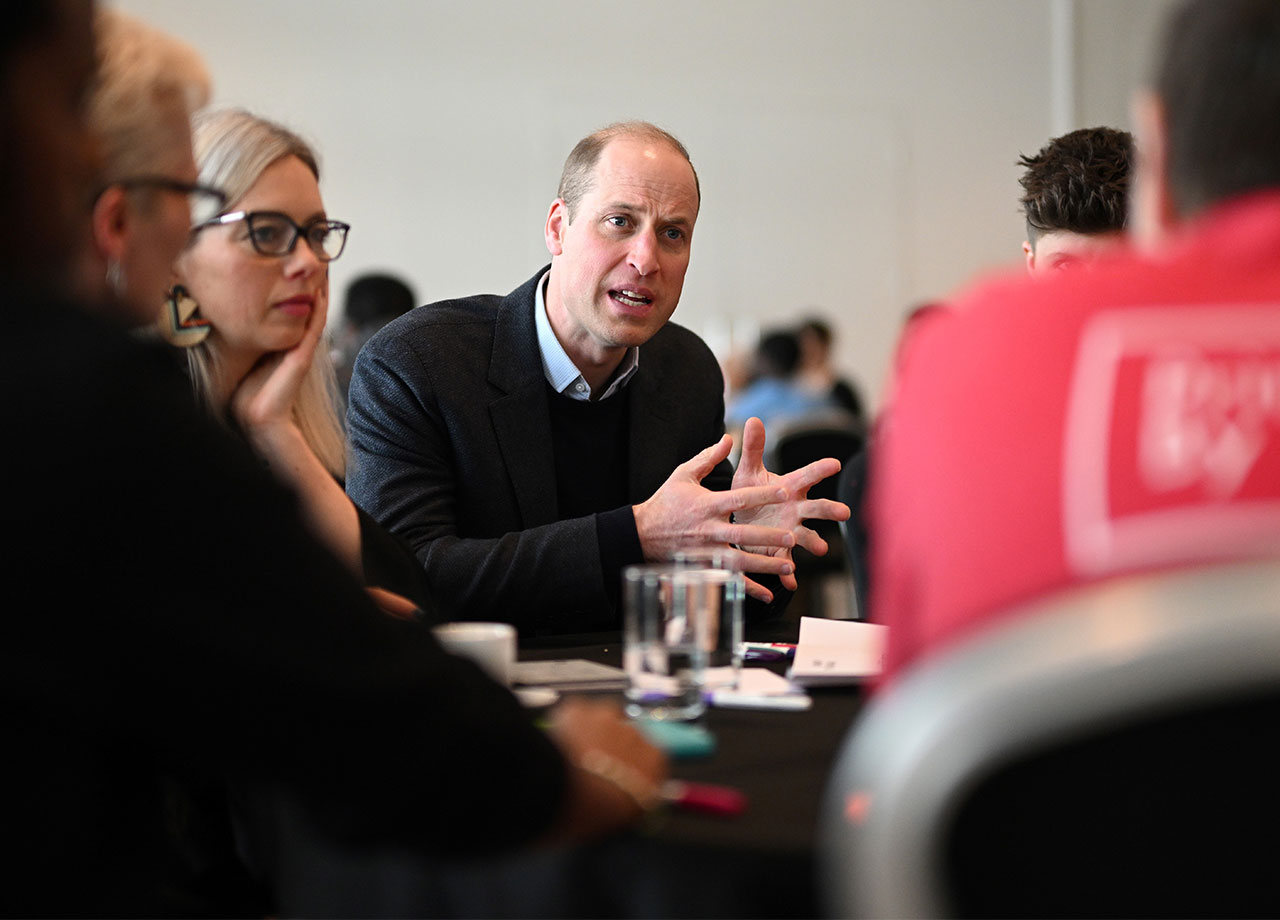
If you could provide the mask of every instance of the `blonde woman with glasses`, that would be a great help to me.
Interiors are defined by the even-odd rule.
[[[424,571],[409,551],[357,508],[344,493],[345,449],[331,360],[321,344],[329,301],[329,263],[342,254],[349,226],[328,216],[320,191],[318,159],[310,146],[296,133],[241,109],[199,112],[193,120],[193,136],[200,183],[223,190],[228,198],[221,210],[194,223],[188,244],[177,259],[165,313],[170,339],[186,347],[194,389],[213,413],[239,430],[274,472],[295,490],[311,527],[367,585],[384,587],[412,599],[420,610],[427,609]]]

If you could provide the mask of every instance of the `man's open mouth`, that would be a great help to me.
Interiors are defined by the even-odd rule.
[[[647,305],[652,303],[652,299],[637,292],[626,289],[620,290],[611,290],[609,293],[612,298],[627,306],[638,307]]]

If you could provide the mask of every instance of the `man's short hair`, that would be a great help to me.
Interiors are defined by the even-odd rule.
[[[1125,227],[1133,140],[1128,132],[1107,127],[1095,127],[1077,130],[1053,139],[1034,156],[1021,156],[1018,162],[1026,169],[1020,180],[1024,193],[1020,200],[1026,217],[1028,240],[1034,245],[1041,234],[1057,231],[1088,234],[1121,230]]]
[[[642,121],[625,121],[611,124],[592,133],[578,142],[565,161],[557,194],[565,203],[570,224],[574,219],[578,202],[589,192],[593,179],[593,171],[601,154],[610,141],[619,137],[634,137],[663,143],[682,156],[689,164],[694,176],[696,193],[700,204],[700,186],[688,152],[682,143],[670,133],[648,122]]]
[[[1168,186],[1176,213],[1188,218],[1222,199],[1280,184],[1280,35],[1280,5],[1272,0],[1198,0],[1185,4],[1167,20],[1153,82],[1166,114]]]

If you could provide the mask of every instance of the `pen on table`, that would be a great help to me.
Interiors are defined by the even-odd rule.
[[[777,660],[791,657],[795,654],[796,645],[791,643],[765,642],[743,642],[743,658],[750,660]]]
[[[690,782],[679,780],[669,780],[661,786],[661,798],[670,805],[693,811],[726,816],[739,815],[746,808],[746,797],[740,790],[726,786]]]

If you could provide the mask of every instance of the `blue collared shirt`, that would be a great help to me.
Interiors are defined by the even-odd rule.
[[[535,305],[535,323],[538,342],[545,377],[556,392],[580,401],[589,401],[592,395],[590,386],[566,352],[553,331],[546,311],[545,292],[549,274],[549,270],[539,281],[536,288]],[[613,395],[628,383],[638,368],[638,347],[633,346],[628,349],[611,382],[599,398],[603,400]]]

